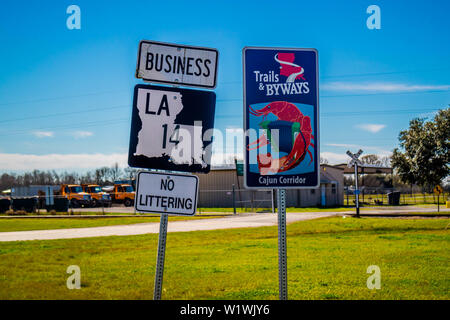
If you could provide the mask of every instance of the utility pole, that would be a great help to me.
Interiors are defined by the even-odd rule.
[[[355,170],[355,199],[356,213],[356,217],[358,218],[360,217],[359,200],[358,175],[358,166],[356,162],[355,162],[354,166]]]

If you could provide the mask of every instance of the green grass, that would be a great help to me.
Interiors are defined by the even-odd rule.
[[[349,218],[335,217],[331,218],[299,222],[288,225],[288,282],[290,299],[450,299],[450,260],[448,219],[413,219]],[[152,299],[158,235],[154,235],[62,240],[0,243],[0,299]],[[278,299],[277,227],[264,227],[168,234],[163,291],[163,299]],[[67,275],[66,270],[69,265],[80,265],[82,289],[70,290],[66,288]],[[367,268],[371,265],[378,265],[381,269],[381,290],[370,290],[366,288]]]
[[[347,211],[352,210],[352,207],[334,207],[330,208],[312,207],[300,208],[292,207],[288,207],[286,212],[336,212]],[[198,210],[201,214],[214,213],[233,213],[233,208],[199,208]],[[257,208],[252,212],[272,212],[272,208]],[[247,208],[237,208],[236,211],[238,213],[247,213],[251,212],[251,209]]]
[[[103,218],[99,219],[93,218],[66,218],[62,219],[40,218],[35,218],[31,219],[27,218],[16,218],[0,219],[0,232],[21,231],[55,229],[76,228],[96,227],[118,225],[125,225],[142,223],[159,222],[160,220],[160,216],[148,216],[150,217],[110,218]],[[168,221],[176,221],[198,219],[206,219],[212,217],[206,217],[196,216],[192,217],[180,216],[170,216]]]

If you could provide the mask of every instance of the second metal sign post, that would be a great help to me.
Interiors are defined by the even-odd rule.
[[[279,259],[279,300],[287,300],[287,257],[286,234],[286,188],[317,188],[320,183],[319,154],[318,68],[318,52],[314,49],[246,47],[243,51],[244,117],[244,183],[246,188],[261,189],[278,189],[278,237]]]
[[[173,85],[177,88],[171,87],[139,84],[135,86],[133,106],[128,163],[130,167],[185,172],[209,172],[210,167],[212,138],[205,133],[214,128],[214,118],[216,97],[214,92],[210,91],[178,88],[179,85],[212,89],[216,87],[218,56],[217,49],[189,46],[142,40],[139,45],[136,73],[136,78],[149,82]],[[154,300],[161,299],[168,222],[168,214],[194,215],[197,207],[198,177],[188,174],[175,174],[171,172],[155,172],[143,171],[138,174],[135,208],[140,212],[161,213],[154,291]]]

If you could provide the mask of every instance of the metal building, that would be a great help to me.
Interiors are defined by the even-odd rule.
[[[248,190],[243,187],[243,176],[237,176],[235,166],[212,168],[208,174],[198,174],[199,180],[199,200],[198,205],[200,208],[217,207],[233,207],[233,197],[237,207],[256,208],[271,208],[272,204],[272,194],[271,190],[264,189],[260,190]],[[320,187],[313,189],[288,189],[286,194],[287,204],[288,207],[312,207],[321,206],[326,207],[341,206],[344,202],[344,180],[343,175],[344,169],[325,164],[320,166]]]

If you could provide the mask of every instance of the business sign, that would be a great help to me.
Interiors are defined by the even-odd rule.
[[[134,94],[130,139],[128,163],[130,167],[135,167],[188,172],[201,172],[206,173],[210,170],[212,134],[214,123],[215,102],[216,97],[214,92],[167,87],[148,85],[135,85]]]
[[[245,187],[250,188],[309,188],[316,187],[320,184],[319,155],[318,67],[318,52],[314,49],[266,48],[246,47],[243,52],[244,94],[244,129],[246,133],[244,140],[244,155],[245,163],[244,174]]]
[[[135,209],[140,212],[177,214],[180,215],[194,215],[196,211],[198,191],[198,177],[193,175],[185,174],[169,174],[144,171],[138,172],[135,205]]]
[[[190,46],[186,46],[150,41],[140,41],[139,48],[136,72],[136,77],[151,82],[157,82],[167,84],[181,85],[215,89],[217,75],[218,53],[217,49]]]

